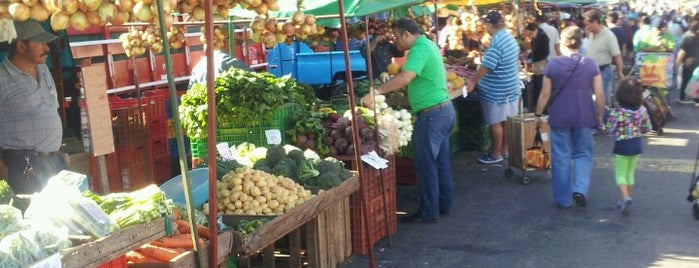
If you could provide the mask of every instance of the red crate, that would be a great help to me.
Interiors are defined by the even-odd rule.
[[[127,146],[117,147],[116,150],[120,169],[122,173],[122,181],[124,176],[128,177],[128,181],[123,181],[123,190],[125,191],[133,189],[138,189],[149,184],[153,183],[152,176],[152,172],[147,172],[146,168],[151,168],[146,166],[146,146],[139,145],[137,146]]]
[[[98,268],[127,268],[128,266],[127,260],[125,255],[121,256],[104,263],[99,266],[96,267]]]
[[[373,246],[373,244],[389,234],[393,234],[397,231],[396,214],[396,188],[395,175],[396,169],[394,156],[388,156],[389,168],[382,170],[377,170],[367,164],[363,164],[364,172],[364,176],[360,176],[361,186],[359,191],[351,195],[351,206],[352,250],[353,254],[366,254]],[[367,211],[365,214],[370,222],[368,232],[369,236],[368,241],[366,236],[367,230],[362,215],[362,191],[365,192],[367,199]],[[380,176],[383,171],[383,193],[382,190]]]
[[[416,174],[414,167],[413,159],[409,158],[396,158],[396,184],[414,186],[418,184]]]
[[[121,169],[120,171],[117,155],[116,153],[113,153],[104,155],[107,169],[107,174],[110,192],[117,192],[122,190],[123,186],[121,179]],[[99,174],[97,157],[90,156],[90,181],[91,189],[96,192],[103,194],[107,194],[100,187],[99,178]]]
[[[145,95],[142,100],[147,106],[149,106],[147,117],[149,121],[164,121],[167,119],[166,102],[170,97],[166,94],[162,94],[163,90],[152,90],[150,91],[146,91]]]
[[[126,146],[138,144],[142,144],[146,136],[146,132],[144,126],[141,111],[136,104],[130,104],[127,102],[110,102],[110,106],[112,107],[112,125],[113,129],[115,146]]]
[[[172,174],[171,160],[168,158],[164,158],[166,159],[161,159],[154,162],[152,166],[153,178],[156,184],[161,184],[167,181],[173,177]]]
[[[149,159],[151,163],[154,163],[161,160],[170,158],[168,151],[168,142],[166,138],[160,138],[162,139],[154,140],[149,142],[150,147],[149,149],[150,155],[150,159]]]
[[[151,141],[162,140],[166,140],[168,137],[168,130],[167,119],[161,119],[163,120],[149,122],[147,123],[149,131],[148,135],[148,139]]]

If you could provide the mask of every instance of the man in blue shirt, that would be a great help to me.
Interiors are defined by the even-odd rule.
[[[485,23],[487,31],[492,37],[491,43],[484,55],[482,64],[467,86],[469,92],[473,91],[478,86],[485,122],[489,125],[492,145],[491,150],[478,158],[478,163],[489,164],[501,162],[507,155],[509,147],[507,143],[507,117],[517,115],[518,103],[521,96],[521,91],[519,77],[519,58],[520,48],[517,42],[511,34],[507,32],[502,15],[496,10],[491,10],[481,20]]]

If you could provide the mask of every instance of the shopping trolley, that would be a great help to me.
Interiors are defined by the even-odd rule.
[[[512,117],[508,117],[508,138],[509,150],[508,167],[505,171],[505,178],[511,178],[515,173],[515,168],[521,171],[520,180],[522,184],[528,184],[532,181],[526,176],[527,171],[540,170],[526,165],[526,150],[532,147],[534,143],[534,139],[537,131],[536,118],[534,113],[526,113],[517,115]],[[543,143],[543,149],[550,153],[550,142],[549,135],[548,116],[541,116],[540,131]]]

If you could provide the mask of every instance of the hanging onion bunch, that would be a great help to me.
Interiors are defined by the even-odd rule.
[[[217,25],[214,25],[213,28],[214,32],[213,37],[214,35],[213,46],[215,50],[217,50],[221,49],[228,38],[228,33],[224,30],[223,30],[221,26]],[[201,27],[201,32],[200,41],[204,44],[206,44],[206,38],[205,27]]]
[[[177,49],[181,48],[184,44],[186,40],[186,35],[185,37],[186,29],[184,26],[173,26],[175,25],[171,26],[167,34],[168,39],[171,49]]]

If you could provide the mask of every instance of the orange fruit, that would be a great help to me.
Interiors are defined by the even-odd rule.
[[[388,74],[391,75],[397,75],[400,71],[401,66],[399,64],[395,63],[392,63],[388,65],[387,70]]]

